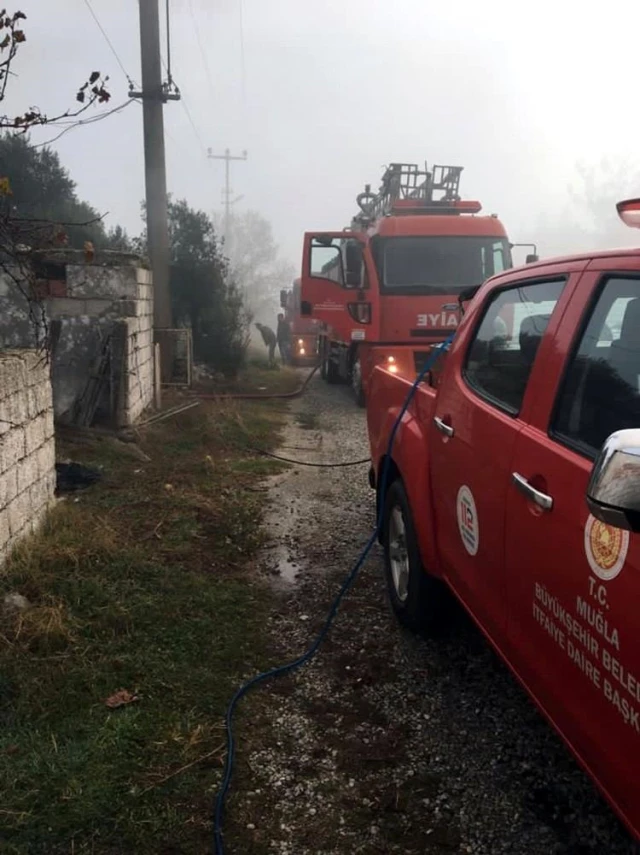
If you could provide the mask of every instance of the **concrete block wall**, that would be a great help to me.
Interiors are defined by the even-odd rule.
[[[139,418],[143,411],[153,403],[155,367],[154,354],[153,305],[153,293],[151,272],[137,267],[136,298],[131,301],[130,309],[131,315],[125,322],[127,331],[126,336],[124,382],[119,413],[120,426],[132,425]]]
[[[48,255],[36,289],[43,302],[46,318],[40,337],[55,324],[59,329],[52,370],[55,418],[65,421],[70,418],[88,383],[92,364],[109,336],[117,336],[121,344],[124,331],[124,364],[119,367],[119,390],[117,420],[119,426],[131,425],[152,402],[154,393],[153,292],[151,272],[144,268],[142,259],[131,254],[99,252],[91,263],[87,263],[81,252],[64,250]],[[0,276],[0,347],[33,347],[33,322],[28,316],[28,305],[9,278]]]
[[[22,538],[36,529],[53,501],[56,480],[53,408],[49,367],[41,354],[28,350],[0,350],[0,565],[4,562],[11,548]]]

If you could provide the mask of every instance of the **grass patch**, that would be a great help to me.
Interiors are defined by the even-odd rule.
[[[197,389],[203,392],[221,394],[239,393],[265,395],[271,393],[279,394],[292,392],[299,388],[306,375],[288,366],[284,366],[278,362],[273,366],[269,366],[267,357],[260,351],[251,351],[245,367],[235,379],[226,378],[220,375],[213,379],[200,381],[197,385]]]
[[[273,448],[283,421],[283,408],[273,403],[216,405],[211,402],[144,430],[139,444],[149,463],[126,444],[104,437],[59,444],[59,456],[102,469],[103,478],[97,485],[57,505],[40,535],[17,549],[0,576],[0,596],[17,591],[32,603],[26,611],[5,612],[0,618],[0,845],[1,853],[91,853],[107,855],[118,853],[200,853],[207,850],[211,810],[223,753],[222,715],[231,692],[246,673],[267,663],[261,633],[269,603],[268,592],[252,584],[244,567],[261,543],[261,493],[255,490],[256,480],[278,471],[278,463],[246,455],[250,446]],[[139,695],[139,702],[111,711],[104,701],[122,688]]]

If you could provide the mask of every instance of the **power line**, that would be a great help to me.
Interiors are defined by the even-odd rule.
[[[201,148],[204,156],[207,157],[207,149],[204,143],[196,125],[194,121],[183,94],[182,100],[181,102],[193,130]]]
[[[93,124],[123,110],[132,103],[136,99],[130,99],[119,106],[87,119],[68,122],[67,125],[58,135],[51,139],[34,145],[34,148],[44,147],[52,144],[58,140],[68,132],[81,126]],[[53,125],[59,126],[63,122],[51,123]]]
[[[92,6],[90,0],[84,0],[85,4],[102,34],[129,84],[130,89],[134,89],[134,84],[131,78],[127,72],[111,40],[103,27]]]
[[[166,20],[166,31],[167,53],[167,75],[169,88],[171,87],[173,82],[171,72],[171,37],[170,14],[170,0],[166,0],[166,6],[165,10]]]
[[[239,12],[240,34],[241,73],[241,88],[243,107],[246,111],[246,75],[245,54],[244,23],[243,0],[239,0]]]
[[[193,6],[193,0],[189,0],[189,9],[193,24],[202,60],[212,99],[215,100],[216,94],[213,84],[211,71],[208,63],[202,42],[199,28],[197,24],[195,13]]]

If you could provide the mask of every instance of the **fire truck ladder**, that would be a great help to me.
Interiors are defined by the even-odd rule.
[[[423,170],[416,164],[392,163],[385,170],[378,193],[372,193],[371,185],[367,184],[363,193],[359,194],[356,199],[360,212],[354,217],[353,226],[362,228],[367,226],[378,218],[390,214],[394,205],[399,201],[414,200],[420,204],[431,203],[436,205],[459,200],[458,190],[463,167],[457,166],[434,165],[429,172],[426,162]]]

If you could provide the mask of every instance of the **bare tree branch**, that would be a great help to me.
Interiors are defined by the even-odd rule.
[[[32,106],[22,114],[12,118],[6,114],[0,116],[0,129],[10,129],[24,132],[31,128],[70,118],[78,118],[96,103],[101,104],[108,102],[111,96],[106,87],[109,78],[94,70],[76,92],[75,100],[79,106],[71,108],[55,116],[49,116],[37,106]],[[22,24],[27,17],[21,10],[8,15],[6,9],[1,9],[0,14],[0,102],[4,100],[13,62],[20,48],[27,40]]]

